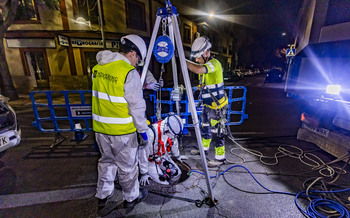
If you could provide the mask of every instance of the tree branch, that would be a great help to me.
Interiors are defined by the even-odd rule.
[[[0,31],[1,33],[5,33],[11,24],[14,22],[17,10],[18,4],[18,0],[11,0],[9,6],[10,4],[8,14],[2,26],[0,26]]]

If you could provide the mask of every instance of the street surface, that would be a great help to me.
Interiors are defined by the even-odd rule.
[[[11,102],[18,115],[22,131],[22,141],[19,146],[9,149],[0,160],[0,217],[97,217],[97,201],[94,197],[97,175],[96,165],[99,155],[95,148],[92,132],[88,133],[89,137],[80,144],[70,140],[75,134],[71,133],[64,133],[68,138],[58,146],[50,148],[54,138],[54,134],[43,134],[31,125],[34,118],[29,98],[23,98],[15,102]],[[239,148],[236,142],[246,148],[257,150],[268,156],[273,156],[282,147],[299,154],[301,148],[305,152],[311,152],[326,162],[336,159],[314,145],[296,140],[296,134],[300,124],[300,112],[303,104],[300,100],[285,97],[283,90],[284,83],[275,83],[264,84],[264,74],[245,78],[241,81],[224,85],[244,86],[248,87],[246,112],[249,117],[241,126],[232,126],[231,131],[237,142],[226,139],[227,144],[226,151],[228,161],[241,165],[250,170],[259,182],[273,190],[296,193],[303,190],[303,183],[307,178],[320,176],[320,172],[311,169],[312,161],[305,165],[297,158],[291,156],[278,159],[278,163],[274,166],[275,159],[264,158],[259,162],[259,157]],[[195,171],[184,182],[168,187],[161,187],[153,183],[148,188],[150,192],[148,198],[130,211],[121,208],[121,191],[117,190],[115,197],[118,202],[117,210],[110,213],[108,217],[245,217],[304,217],[296,207],[293,196],[272,194],[261,188],[242,167],[237,166],[219,177],[214,186],[213,193],[218,202],[217,207],[210,207],[204,203],[201,207],[196,207],[194,200],[203,199],[201,190],[207,191],[207,187],[203,176]],[[184,136],[182,155],[186,155],[190,158],[184,161],[194,170],[202,171],[200,156],[190,156],[190,150],[196,147],[194,132],[190,130],[191,136]],[[350,178],[348,174],[339,176],[339,183],[347,184]],[[208,158],[214,158],[214,151],[212,147]],[[232,164],[221,167],[220,172],[232,166]],[[215,175],[217,169],[210,169],[210,175]],[[335,166],[342,167],[345,162],[338,162]],[[305,208],[306,201],[300,204]],[[344,169],[350,171],[349,165]]]

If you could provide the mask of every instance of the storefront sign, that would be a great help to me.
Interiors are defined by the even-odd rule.
[[[8,39],[6,40],[8,49],[9,48],[56,48],[56,44],[54,39],[33,38],[29,39],[23,38],[19,38],[21,39]]]
[[[58,35],[58,44],[62,46],[69,46],[69,41],[68,37],[60,35]]]
[[[96,39],[85,39],[71,38],[71,43],[72,47],[79,48],[103,48],[103,44],[102,40]],[[106,43],[106,48],[112,48],[119,49],[119,45],[120,41],[115,41],[117,40],[111,41],[113,40],[107,40]]]

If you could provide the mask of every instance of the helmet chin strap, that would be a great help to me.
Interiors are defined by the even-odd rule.
[[[209,59],[209,57],[205,57],[202,55],[201,54],[202,59],[203,57],[204,63],[207,63]]]
[[[202,56],[204,55],[204,53],[208,52],[207,51],[205,52],[200,56],[203,58],[205,64],[206,63],[209,61],[209,57],[211,56],[206,57]]]

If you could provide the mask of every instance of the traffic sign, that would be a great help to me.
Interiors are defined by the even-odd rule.
[[[286,56],[287,57],[294,57],[295,55],[295,49],[287,49]]]

